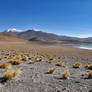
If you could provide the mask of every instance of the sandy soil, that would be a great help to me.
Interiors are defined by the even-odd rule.
[[[6,45],[1,44],[0,47],[0,54],[1,56],[5,56],[6,55],[2,55],[1,51],[3,50],[7,51],[7,49],[12,52],[12,50],[16,50],[17,54],[28,54],[37,56],[37,55],[39,56],[44,53],[52,56],[56,55],[55,58],[55,60],[53,60],[53,63],[49,63],[46,61],[49,61],[47,56],[44,56],[44,61],[42,62],[36,62],[36,64],[29,64],[30,61],[35,61],[35,58],[28,60],[28,62],[23,61],[23,64],[19,65],[14,65],[13,64],[12,69],[21,69],[22,72],[18,78],[8,81],[3,82],[2,78],[4,74],[7,70],[8,69],[0,69],[0,92],[92,92],[92,79],[88,79],[88,69],[85,68],[85,65],[89,62],[91,62],[92,64],[92,51],[88,50],[77,49],[75,48],[62,45],[45,45],[27,44],[16,44],[12,43],[14,44],[6,44]],[[66,70],[69,70],[70,72],[70,78],[68,79],[64,79],[63,80],[62,75]],[[78,69],[73,68],[72,65],[76,62],[80,62],[83,64],[82,68]],[[62,61],[64,62],[66,66],[64,67],[56,66],[56,64],[58,61]],[[53,68],[51,67],[56,67],[56,72],[52,73],[54,74],[49,74],[47,73],[50,68]],[[3,58],[0,62],[1,65],[4,62],[6,62],[10,59]],[[64,56],[66,58],[57,58],[60,56]],[[72,58],[72,57],[76,57],[77,58]]]

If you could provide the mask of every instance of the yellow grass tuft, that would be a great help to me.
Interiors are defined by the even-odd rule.
[[[49,73],[53,74],[56,70],[56,68],[54,67],[49,69]]]
[[[35,57],[33,56],[29,56],[29,59],[33,59]]]
[[[35,60],[34,62],[30,62],[29,64],[36,64]]]
[[[71,72],[67,71],[62,74],[62,78],[67,79],[69,79],[70,75],[70,73]]]
[[[27,56],[23,55],[23,57],[22,57],[24,61],[28,61],[29,59]]]
[[[4,59],[2,58],[4,57],[0,56],[0,60]]]
[[[6,80],[11,80],[17,77],[21,74],[21,70],[7,70],[9,71],[5,72],[4,77]]]
[[[39,58],[37,55],[36,60],[36,61],[40,62],[44,61],[44,57],[43,56],[39,56]]]
[[[0,65],[0,68],[9,69],[12,67],[11,64],[6,62],[7,63],[4,63]]]
[[[8,59],[9,57],[8,56],[4,56],[4,58]]]
[[[51,57],[50,55],[49,60],[55,60],[55,59],[52,55]]]
[[[16,58],[17,59],[21,59],[21,55],[17,55]]]
[[[62,59],[66,59],[68,57],[64,56],[61,56]]]
[[[76,56],[72,56],[72,59],[75,60],[78,58]]]
[[[14,65],[19,65],[24,63],[20,60],[18,59],[17,59],[12,59],[8,61],[10,63]]]
[[[14,73],[14,78],[20,75],[21,74],[21,70],[17,69],[19,70],[15,70]]]
[[[14,54],[13,56],[12,54],[8,56],[8,59],[13,59],[14,58]]]
[[[85,57],[81,58],[81,60],[85,60],[85,61],[89,59],[87,58],[83,58]]]
[[[51,61],[46,61],[49,63],[53,63],[53,60],[49,60]]]
[[[41,61],[41,58],[38,58],[37,56],[36,61]]]
[[[60,57],[62,56],[58,56],[58,59],[62,58]]]
[[[87,63],[86,68],[91,69],[92,69],[92,64],[88,64]]]
[[[55,65],[60,66],[65,67],[65,66],[64,62],[59,62],[61,61],[57,62],[57,64]]]
[[[77,63],[73,64],[73,68],[81,68],[82,67],[82,63],[80,62],[75,62]]]
[[[88,76],[88,78],[92,78],[92,71],[89,71]]]

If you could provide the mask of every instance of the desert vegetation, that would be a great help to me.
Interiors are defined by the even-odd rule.
[[[67,79],[69,79],[70,75],[70,72],[69,71],[65,71],[62,75],[62,78]]]
[[[92,64],[91,63],[87,63],[89,64],[86,64],[86,68],[88,69],[92,69]]]
[[[21,73],[21,70],[9,70],[6,72],[5,73],[3,77],[7,80],[11,80],[18,77]]]
[[[73,64],[73,68],[81,68],[82,67],[82,63],[80,62],[75,62],[77,63]]]
[[[7,62],[2,64],[1,63],[0,68],[6,69],[9,69],[13,66],[9,63]]]
[[[12,84],[18,82],[18,84],[23,83],[25,83],[21,85],[25,85],[27,82],[29,86],[30,85],[35,85],[37,81],[38,84],[42,86],[44,85],[40,84],[41,82],[45,83],[49,83],[49,84],[54,86],[55,83],[60,83],[59,87],[61,85],[67,86],[65,84],[69,82],[71,82],[70,86],[71,85],[73,81],[73,85],[76,85],[77,83],[78,82],[74,83],[76,81],[80,82],[81,85],[83,78],[85,81],[85,83],[90,80],[92,79],[92,67],[91,56],[90,58],[86,57],[84,59],[84,55],[83,53],[83,58],[81,52],[79,52],[80,56],[76,54],[68,53],[70,54],[63,53],[63,50],[61,50],[61,52],[56,49],[52,49],[32,46],[24,45],[20,45],[16,44],[14,45],[4,46],[2,47],[1,45],[0,52],[1,50],[0,62],[1,80],[3,80],[4,79],[7,80],[6,83],[9,84],[8,81],[13,82]],[[17,76],[21,75],[20,76],[20,77]],[[78,78],[79,80],[76,79]],[[3,79],[1,78],[3,77]],[[39,90],[38,92],[40,92]],[[2,81],[1,82],[2,84]],[[4,87],[4,84],[3,85]]]
[[[10,63],[14,65],[19,65],[23,63],[21,60],[17,59],[12,59],[7,62]]]
[[[2,58],[4,57],[0,56],[0,60],[4,59]]]
[[[48,72],[51,74],[52,74],[57,70],[55,69],[57,68],[54,67],[50,68]]]
[[[28,63],[31,64],[36,64],[35,60],[34,62],[32,61]]]
[[[59,66],[65,67],[65,66],[64,62],[59,61],[59,63],[58,61],[56,65]]]

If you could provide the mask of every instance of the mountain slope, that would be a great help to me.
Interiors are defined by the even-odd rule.
[[[77,41],[81,39],[79,38],[66,36],[60,36],[55,34],[43,32],[42,31],[28,30],[26,31],[17,33],[17,35],[24,38],[25,39],[30,39],[34,37],[38,38],[39,39],[44,39],[49,40],[47,39],[58,40],[63,40],[70,41],[68,40],[72,41],[71,40]]]
[[[12,42],[24,42],[25,40],[20,38],[15,34],[8,32],[1,32],[0,35],[0,41],[4,41],[7,42],[5,41]]]
[[[92,39],[86,38],[81,38],[73,37],[65,36],[61,35],[61,36],[51,33],[47,33],[42,31],[38,31],[37,29],[37,31],[33,29],[25,31],[16,31],[18,30],[15,31],[11,30],[6,32],[8,32],[14,34],[18,37],[22,39],[28,40],[31,41],[36,41],[49,42],[49,41],[52,42],[50,41],[54,42],[58,42],[71,43],[92,43]]]

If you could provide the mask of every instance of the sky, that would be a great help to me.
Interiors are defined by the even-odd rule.
[[[64,35],[76,37],[85,37],[92,36],[92,0],[0,0],[0,30],[1,32],[9,28],[14,28],[22,30],[33,29],[39,29],[45,32],[54,33],[60,35]]]

